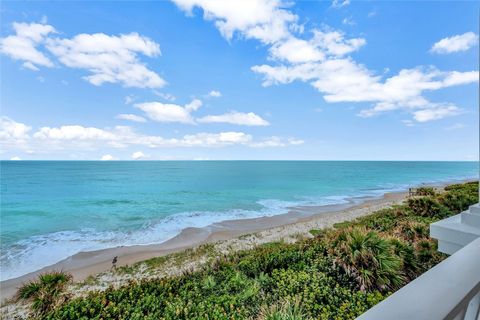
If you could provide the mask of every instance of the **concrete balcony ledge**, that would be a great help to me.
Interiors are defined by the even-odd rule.
[[[438,251],[451,255],[480,236],[480,208],[479,204],[470,206],[469,210],[463,212],[455,216],[430,224],[430,236],[438,240]]]

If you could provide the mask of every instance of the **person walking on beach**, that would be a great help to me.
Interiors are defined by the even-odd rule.
[[[111,269],[117,270],[116,269],[116,265],[118,260],[118,256],[115,256],[112,261],[112,265]]]

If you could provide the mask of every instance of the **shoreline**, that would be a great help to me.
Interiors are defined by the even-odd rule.
[[[374,197],[350,198],[349,203],[318,206],[302,206],[289,208],[289,212],[282,214],[255,218],[228,220],[217,222],[202,228],[186,228],[173,238],[159,244],[124,246],[77,253],[59,262],[27,274],[0,282],[0,295],[2,301],[11,298],[21,284],[35,278],[41,273],[54,270],[62,270],[72,274],[75,282],[81,281],[92,275],[110,270],[113,257],[118,256],[118,267],[130,265],[152,258],[166,255],[197,247],[203,244],[234,240],[247,234],[260,233],[262,240],[256,244],[281,240],[299,234],[306,235],[310,229],[321,229],[333,226],[333,224],[354,219],[402,202],[409,195],[407,190],[395,192],[386,192],[382,196]],[[440,188],[453,183],[467,182],[472,180],[457,180],[447,182],[421,185]]]

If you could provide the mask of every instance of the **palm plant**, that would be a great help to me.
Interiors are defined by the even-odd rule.
[[[402,270],[402,260],[399,256],[395,254],[394,247],[388,240],[381,238],[376,232],[368,231],[362,229],[356,228],[354,229],[341,230],[335,234],[330,246],[329,252],[334,256],[334,264],[342,270],[349,276],[353,278],[361,291],[373,290],[377,289],[382,291],[397,289],[406,280]]]
[[[437,217],[441,218],[447,216],[451,214],[449,210],[443,205],[438,202],[435,198],[428,196],[424,196],[418,197],[408,199],[407,203],[412,212],[416,215],[427,217]]]
[[[18,289],[17,298],[23,300],[32,302],[32,310],[39,315],[43,315],[52,310],[55,306],[63,301],[65,297],[63,293],[66,285],[71,281],[72,277],[71,275],[60,271],[54,271],[52,272],[46,273],[39,275],[38,279],[27,283],[23,285]]]

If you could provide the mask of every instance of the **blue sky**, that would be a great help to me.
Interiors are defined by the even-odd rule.
[[[204,0],[132,1],[41,2],[2,1],[0,55],[2,71],[0,140],[2,159],[121,159],[283,159],[348,160],[478,160],[478,2],[437,2],[311,1],[283,2],[266,0],[228,1]]]

